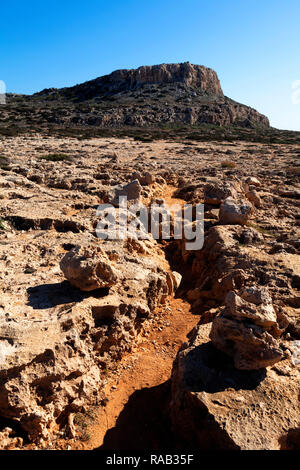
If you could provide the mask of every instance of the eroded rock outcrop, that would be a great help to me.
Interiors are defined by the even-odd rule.
[[[25,135],[1,140],[1,154],[5,155],[5,164],[0,166],[1,211],[0,228],[0,412],[1,419],[0,441],[3,448],[21,447],[21,438],[39,441],[43,438],[58,446],[57,428],[67,436],[80,438],[71,416],[92,403],[103,403],[105,385],[111,385],[113,367],[119,372],[119,361],[137,342],[138,336],[154,322],[157,334],[162,335],[161,347],[155,346],[155,358],[175,357],[177,328],[172,328],[175,347],[168,350],[163,342],[168,328],[165,316],[168,310],[172,323],[172,302],[162,303],[180,285],[180,294],[191,303],[194,319],[201,323],[180,352],[174,367],[171,411],[174,429],[179,437],[178,447],[267,449],[274,448],[299,448],[299,376],[300,352],[299,291],[300,287],[299,250],[298,148],[291,143],[283,146],[244,142],[202,142],[189,140],[175,143],[164,141],[142,143],[132,139],[78,139]],[[98,205],[107,202],[110,191],[130,184],[135,171],[142,202],[147,204],[165,199],[172,203],[177,196],[193,204],[204,201],[204,194],[210,185],[216,186],[217,197],[205,200],[205,242],[202,250],[186,251],[185,240],[176,240],[163,244],[156,243],[145,228],[143,240],[137,240],[129,233],[127,239],[104,242],[96,237]],[[219,207],[228,196],[237,202],[254,192],[259,199],[246,225],[219,225]],[[64,257],[79,270],[79,288],[69,283],[58,265]],[[218,331],[216,345],[225,342],[223,350],[216,348],[209,337],[213,321],[216,326],[218,320],[229,341]],[[98,262],[108,264],[117,277],[112,283],[107,281],[104,270],[95,271]],[[66,152],[68,159],[54,162],[40,157]],[[184,275],[172,272],[161,247],[166,247],[173,267]],[[86,273],[90,277],[92,290],[84,290]],[[176,316],[186,325],[186,309]],[[237,369],[241,363],[263,369]],[[221,164],[229,155],[233,165],[225,167]],[[144,179],[148,171],[154,181]]]
[[[267,219],[271,220],[270,227],[278,229],[278,220],[272,220],[268,211],[273,209],[270,194],[264,195],[261,181],[254,177],[248,177],[235,194],[229,194],[230,190],[228,183],[204,185],[204,200],[208,206],[205,212],[207,230],[202,251],[188,253],[181,242],[177,242],[177,258],[193,268],[189,283],[195,286],[186,293],[194,312],[200,315],[199,326],[191,332],[188,343],[183,344],[174,364],[172,379],[171,417],[174,431],[178,439],[178,447],[202,449],[264,449],[299,448],[299,360],[298,331],[295,320],[297,313],[288,306],[296,307],[298,295],[298,261],[293,257],[294,245],[285,249],[272,242],[273,233],[260,228],[255,219],[262,223]],[[275,259],[265,252],[265,244],[272,245],[271,253],[282,252],[281,256]],[[208,205],[220,206],[220,212]],[[255,207],[244,199],[244,195],[252,202]]]
[[[214,94],[223,96],[221,86],[215,71],[206,67],[185,62],[186,63],[168,64],[163,64],[151,66],[143,66],[136,69],[129,69],[117,70],[108,75],[99,78],[75,87],[64,92],[67,97],[73,92],[89,95],[102,93],[104,88],[107,91],[119,91],[120,88],[127,90],[135,90],[136,88],[145,84],[162,84],[177,83],[184,84],[190,87],[198,88],[210,94]]]
[[[280,331],[278,327],[276,313],[273,306],[271,298],[266,289],[253,287],[251,288],[246,288],[239,297],[235,292],[231,291],[227,294],[225,301],[226,308],[213,320],[210,336],[213,344],[220,350],[233,357],[235,367],[239,369],[258,369],[272,365],[281,360],[284,356],[276,338],[280,335]]]
[[[91,291],[100,288],[108,288],[117,282],[118,277],[113,265],[113,260],[110,260],[104,251],[98,246],[88,245],[90,246],[76,247],[64,256],[60,263],[60,266],[65,276],[70,282],[73,285],[84,291]]]
[[[252,204],[245,200],[237,201],[227,197],[220,207],[219,218],[219,223],[222,225],[245,225],[248,221],[251,214],[253,210]]]
[[[299,428],[299,379],[300,375],[299,364],[296,368],[289,358],[270,369],[250,370],[239,370],[235,368],[231,358],[216,349],[209,340],[211,324],[198,326],[191,334],[189,342],[184,345],[178,355],[174,365],[172,376],[172,389],[171,416],[174,432],[178,440],[178,446],[182,448],[206,450],[279,450],[290,434]],[[296,441],[293,448],[298,448]]]
[[[204,203],[207,204],[219,206],[226,199],[230,197],[235,199],[238,194],[236,188],[232,185],[227,182],[223,181],[216,183],[209,183],[205,185],[204,190]]]
[[[73,234],[75,242],[82,241],[63,256],[61,267],[73,286],[65,282],[41,285],[29,289],[26,308],[21,309],[8,293],[1,298],[0,323],[1,342],[0,349],[0,415],[19,422],[31,440],[49,439],[55,424],[88,404],[97,404],[101,398],[101,392],[108,370],[131,348],[136,337],[153,318],[155,308],[166,300],[167,296],[173,294],[180,281],[180,276],[171,272],[162,252],[154,240],[138,240],[88,241],[88,234]],[[46,257],[51,259],[55,248],[58,253],[56,241],[64,239],[67,247],[70,242],[71,235],[58,235],[53,232],[53,248],[48,248]],[[32,264],[37,252],[32,242]],[[40,236],[38,246],[43,242]],[[33,240],[36,235],[29,233]],[[39,276],[38,272],[32,276]]]

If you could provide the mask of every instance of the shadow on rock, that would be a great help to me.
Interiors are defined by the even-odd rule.
[[[248,390],[255,390],[259,384],[265,379],[267,370],[263,369],[248,371],[250,370],[239,370],[234,367],[232,359],[216,349],[211,342],[207,342],[191,349],[187,352],[185,364],[185,374],[184,379],[190,391],[214,393],[225,390],[228,388]]]
[[[279,441],[281,451],[282,450],[300,450],[300,428],[295,428],[297,429],[290,429],[287,433],[287,434],[281,437]]]
[[[150,388],[144,388],[133,393],[124,407],[117,420],[115,427],[107,431],[105,436],[103,445],[96,450],[111,450],[115,449],[122,450],[150,450],[174,449],[175,447],[168,410],[168,406],[170,398],[170,380],[157,386]]]
[[[89,292],[83,292],[73,286],[67,281],[62,281],[64,282],[49,284],[44,284],[28,288],[27,290],[28,296],[28,305],[35,309],[41,309],[52,308],[56,306],[75,302],[79,302],[86,298],[91,297],[101,298],[108,294],[108,289],[99,289]]]

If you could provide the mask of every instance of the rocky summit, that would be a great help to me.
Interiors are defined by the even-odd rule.
[[[3,110],[2,123],[7,123],[7,120],[13,119],[14,124],[21,128],[35,125],[39,127],[58,126],[84,126],[100,128],[127,126],[141,127],[166,126],[184,124],[198,126],[205,124],[220,126],[238,126],[248,128],[269,127],[269,122],[267,118],[255,110],[224,96],[217,74],[214,70],[200,65],[194,65],[187,62],[178,64],[164,64],[152,66],[143,66],[136,69],[115,71],[110,74],[72,87],[59,89],[46,89],[31,96],[19,95],[11,95],[8,99],[8,106]]]

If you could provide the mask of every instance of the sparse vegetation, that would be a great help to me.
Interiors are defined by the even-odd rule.
[[[91,437],[90,433],[89,433],[85,431],[81,434],[80,439],[82,440],[80,441],[86,442],[90,440],[91,438]]]
[[[236,167],[236,163],[232,161],[227,160],[222,162],[221,163],[221,167],[224,168],[230,168],[232,169]]]
[[[9,162],[8,158],[2,155],[0,155],[0,169],[6,170],[9,169]]]
[[[83,412],[79,412],[75,414],[74,419],[74,423],[79,431],[80,435],[79,437],[81,441],[88,441],[92,438],[88,430],[89,426],[94,422],[96,418],[96,414],[92,408],[88,408],[83,414]]]
[[[0,216],[0,230],[6,230],[6,228],[4,222],[4,218],[3,220]]]
[[[249,223],[248,226],[256,230],[260,233],[264,235],[271,236],[271,237],[275,237],[276,235],[277,234],[273,231],[269,229],[267,229],[258,225],[254,223]]]
[[[70,156],[62,153],[52,153],[54,154],[50,154],[42,156],[39,158],[42,160],[54,162],[66,161],[70,161],[71,160]]]

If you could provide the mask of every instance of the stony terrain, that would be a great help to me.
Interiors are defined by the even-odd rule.
[[[157,424],[161,419],[170,438],[165,447],[212,449],[299,449],[300,298],[299,227],[299,145],[238,142],[178,142],[161,140],[145,142],[127,138],[98,138],[82,140],[37,134],[2,138],[0,142],[0,273],[1,293],[0,308],[0,447],[5,448],[91,448],[114,442],[122,449],[125,436],[106,433],[116,422],[122,408],[132,392],[168,383],[155,400],[165,404],[154,411],[160,415],[148,427],[147,442],[139,442],[139,448],[149,449],[156,442]],[[184,240],[155,241],[150,234],[143,240],[126,239],[105,242],[96,237],[98,203],[113,201],[116,194],[124,191],[148,206],[152,202],[205,203],[205,240],[203,250],[186,252]],[[92,408],[94,419],[83,423]],[[187,342],[184,336],[191,330]]]

